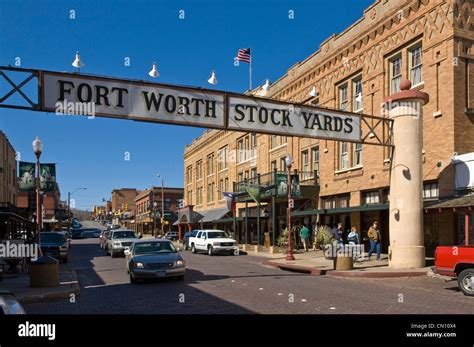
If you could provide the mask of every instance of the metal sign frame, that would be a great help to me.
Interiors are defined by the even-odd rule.
[[[393,120],[386,118],[328,108],[311,106],[304,103],[296,103],[268,98],[223,91],[185,86],[149,82],[141,80],[125,79],[95,75],[20,68],[7,66],[0,66],[0,83],[6,81],[10,88],[5,95],[0,96],[0,108],[7,108],[46,112],[55,112],[50,108],[46,108],[43,104],[45,99],[44,92],[44,75],[64,76],[70,78],[79,78],[100,81],[114,82],[149,87],[158,87],[180,91],[185,91],[213,95],[224,96],[224,126],[184,122],[177,122],[151,118],[98,113],[94,114],[101,117],[133,120],[137,121],[200,127],[233,131],[250,132],[297,137],[304,137],[325,140],[340,141],[374,145],[392,147]],[[359,118],[360,140],[349,139],[326,136],[304,136],[283,131],[274,131],[262,128],[251,131],[247,129],[239,130],[235,127],[229,128],[229,98],[241,98],[251,100],[257,103],[266,102],[291,107],[330,113],[348,117]],[[37,83],[37,93],[36,102],[21,89],[36,77]],[[8,72],[13,72],[25,73],[23,81],[17,84],[8,76]],[[19,94],[23,102],[27,102],[28,106],[5,102],[15,93]],[[363,135],[362,130],[363,126],[367,127],[369,131]]]

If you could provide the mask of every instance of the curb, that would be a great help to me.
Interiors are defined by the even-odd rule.
[[[309,274],[315,276],[321,276],[326,275],[335,277],[348,278],[389,278],[412,277],[427,276],[428,272],[424,271],[400,272],[365,272],[347,271],[325,270],[304,266],[290,264],[286,264],[268,260],[261,263],[279,269],[293,272],[304,273]]]
[[[70,280],[67,282],[74,282],[69,284],[69,288],[66,290],[47,293],[42,294],[30,295],[28,293],[22,294],[17,296],[17,300],[22,304],[30,304],[35,303],[56,301],[64,299],[69,299],[71,294],[73,294],[76,296],[80,295],[80,288],[79,284],[75,270],[69,270]],[[68,285],[62,285],[66,287]],[[56,286],[51,288],[57,288]]]

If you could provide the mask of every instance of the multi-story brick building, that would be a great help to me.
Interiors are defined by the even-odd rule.
[[[292,66],[285,75],[272,84],[265,96],[275,99],[379,116],[383,116],[381,106],[384,98],[399,91],[401,79],[410,79],[413,88],[428,93],[431,100],[423,109],[423,164],[424,196],[427,203],[456,195],[452,155],[474,152],[474,0],[378,0],[365,10],[362,18],[337,36],[333,35],[321,44],[319,50],[304,60]],[[293,214],[297,218],[308,223],[343,223],[348,229],[352,224],[364,233],[375,219],[381,221],[385,251],[388,245],[388,219],[389,179],[391,150],[387,147],[304,138],[230,132],[214,130],[206,132],[185,148],[184,159],[186,204],[194,206],[194,210],[202,212],[226,206],[221,192],[233,190],[233,182],[239,182],[256,175],[284,169],[284,158],[288,153],[294,157],[293,168],[298,170],[303,181],[319,175],[319,189],[302,197]],[[449,244],[459,240],[456,219],[461,217],[449,209],[438,212],[425,215],[425,242],[429,254],[437,244]],[[280,226],[285,223],[284,202],[276,210]],[[252,92],[258,96],[266,92],[260,87]],[[238,205],[237,218],[243,215],[242,204]],[[272,223],[263,221],[264,225],[272,232]],[[315,87],[317,94],[308,95]],[[280,204],[277,198],[272,204]]]
[[[114,214],[119,213],[126,212],[130,212],[133,217],[135,214],[135,205],[134,201],[138,193],[137,189],[133,188],[121,188],[119,189],[114,189],[111,194],[112,195],[111,204],[112,211]]]
[[[16,197],[18,192],[17,175],[17,170],[16,153],[13,147],[4,133],[0,130],[0,202],[9,204],[16,205]]]
[[[170,230],[177,230],[173,223],[177,218],[177,213],[179,206],[179,201],[183,199],[183,188],[163,187],[151,187],[140,192],[136,197],[134,201],[136,213],[134,222],[131,226],[137,233],[148,234],[158,233],[159,230],[169,231]],[[164,217],[163,214],[162,202],[164,199]],[[165,222],[162,226],[162,216]]]

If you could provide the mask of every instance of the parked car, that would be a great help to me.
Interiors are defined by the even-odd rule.
[[[438,246],[435,251],[435,272],[441,275],[457,278],[458,286],[461,291],[466,295],[470,296],[474,296],[474,246]]]
[[[83,234],[83,238],[99,238],[101,234],[101,230],[96,228],[85,228],[87,229],[82,229]]]
[[[70,235],[67,231],[68,230],[62,230],[57,232],[60,233],[64,235],[66,239],[68,248],[69,250],[71,247],[72,237]]]
[[[195,237],[200,230],[193,230],[189,232],[186,232],[183,237],[183,249],[187,251],[189,248],[190,250],[189,238],[191,237]]]
[[[41,250],[44,255],[48,255],[53,257],[59,260],[66,262],[68,261],[68,255],[69,249],[67,239],[63,233],[59,232],[40,232],[40,240]]]
[[[0,315],[7,314],[26,314],[25,310],[24,309],[21,304],[17,300],[15,295],[9,291],[5,290],[0,290]]]
[[[83,230],[81,229],[73,229],[71,233],[72,235],[72,239],[79,239],[83,238]]]
[[[130,282],[133,283],[140,279],[167,277],[176,277],[183,280],[186,271],[185,262],[181,255],[170,240],[162,239],[143,239],[134,242],[129,250],[125,250],[127,272],[130,276]]]
[[[106,250],[107,244],[107,237],[110,232],[109,230],[103,230],[101,233],[100,237],[99,235],[99,246],[102,250]]]
[[[111,257],[115,257],[115,256],[120,254],[124,254],[125,249],[130,247],[133,243],[138,240],[138,238],[135,233],[131,230],[117,229],[119,230],[112,230],[109,234],[107,240],[107,250],[109,254],[110,252]]]
[[[172,241],[175,241],[179,239],[179,235],[178,232],[174,231],[171,231],[167,232],[164,236],[164,238]]]
[[[199,230],[195,237],[190,237],[188,241],[191,247],[192,252],[196,253],[200,251],[205,251],[211,256],[217,253],[227,253],[233,255],[239,255],[239,249],[236,240],[229,238],[225,231],[219,230]]]

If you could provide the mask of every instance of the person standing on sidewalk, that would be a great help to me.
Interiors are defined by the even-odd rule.
[[[369,228],[368,235],[368,236],[370,240],[370,249],[368,253],[368,256],[369,260],[375,249],[377,253],[377,260],[381,260],[381,233],[378,222],[374,221],[373,225]]]
[[[310,234],[309,230],[306,226],[304,223],[300,231],[300,235],[303,242],[303,245],[306,252],[308,251],[308,241]]]

